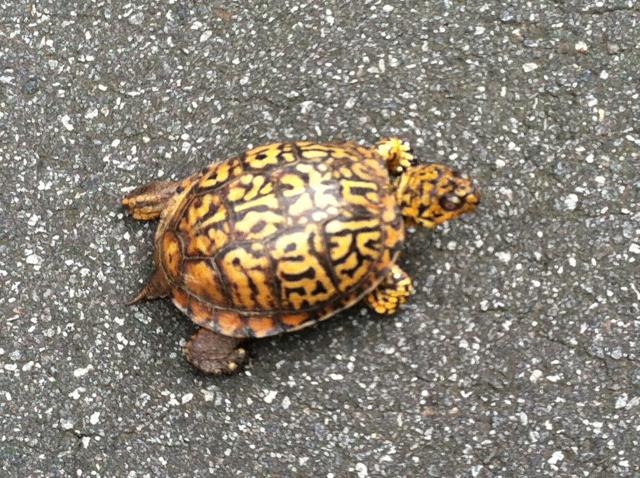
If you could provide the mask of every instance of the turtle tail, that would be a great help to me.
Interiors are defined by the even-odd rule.
[[[168,296],[170,291],[170,287],[167,281],[164,273],[159,267],[154,272],[134,297],[126,305],[131,305],[144,300],[150,300],[158,298],[163,298]]]

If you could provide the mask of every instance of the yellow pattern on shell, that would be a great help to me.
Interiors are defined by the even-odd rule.
[[[403,227],[389,191],[389,178],[385,161],[374,151],[351,143],[321,144],[299,142],[273,144],[257,147],[241,156],[210,166],[200,174],[180,203],[173,206],[173,214],[164,228],[177,238],[172,243],[174,301],[199,324],[224,334],[239,337],[247,335],[262,336],[300,328],[327,317],[358,300],[381,281],[389,269],[403,236]],[[185,257],[192,257],[188,262],[174,251],[178,246]],[[166,252],[162,257],[164,268],[170,266]]]

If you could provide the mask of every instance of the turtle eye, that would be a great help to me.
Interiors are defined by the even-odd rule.
[[[446,211],[454,211],[462,206],[463,200],[458,196],[454,193],[450,193],[443,196],[440,200],[440,206]]]

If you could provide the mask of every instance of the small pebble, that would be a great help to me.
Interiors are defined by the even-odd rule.
[[[580,53],[586,53],[588,50],[588,46],[584,41],[580,41],[575,44],[575,50]]]

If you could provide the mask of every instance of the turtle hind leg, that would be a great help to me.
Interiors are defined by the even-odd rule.
[[[410,145],[408,142],[397,137],[390,137],[382,139],[375,144],[375,149],[387,163],[388,168],[390,173],[395,176],[400,175],[410,167],[415,164],[414,156]]]
[[[238,347],[240,339],[219,334],[205,328],[201,327],[189,340],[184,348],[184,352],[187,359],[191,364],[205,373],[214,374],[230,374],[237,373],[248,358],[245,349]]]
[[[157,268],[154,272],[137,293],[127,304],[131,305],[143,300],[149,300],[159,298],[168,297],[170,290],[170,286],[167,281],[165,274],[161,269]]]
[[[408,274],[395,264],[387,277],[379,286],[366,297],[367,305],[377,313],[383,315],[390,315],[395,313],[400,305],[406,302],[409,296],[413,294],[414,290],[411,279]]]
[[[142,220],[151,220],[159,218],[169,201],[178,191],[181,181],[153,181],[132,191],[122,198],[121,203],[135,219]]]

